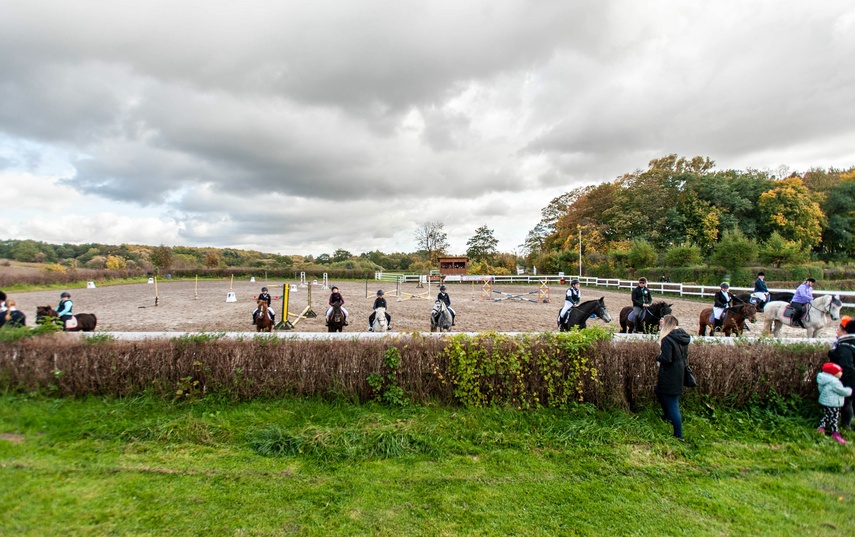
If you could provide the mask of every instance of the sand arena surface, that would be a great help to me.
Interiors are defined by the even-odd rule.
[[[247,279],[231,283],[227,280],[200,280],[197,287],[194,281],[157,281],[158,305],[155,307],[155,285],[146,283],[68,289],[72,296],[74,313],[94,313],[98,319],[97,332],[173,332],[198,331],[221,332],[256,332],[250,316],[256,305],[254,298],[265,284],[273,296],[282,296],[284,280],[257,281],[253,283]],[[481,285],[449,283],[447,287],[457,316],[453,331],[466,332],[494,331],[501,332],[536,331],[555,331],[558,312],[562,306],[566,286],[554,285],[550,287],[550,303],[509,300],[497,302],[481,300]],[[438,285],[418,289],[415,284],[401,284],[402,302],[394,297],[396,284],[369,280],[367,287],[365,281],[329,282],[339,287],[350,315],[346,332],[366,332],[376,290],[384,289],[392,320],[391,327],[396,332],[430,330],[429,314],[438,291]],[[654,294],[654,302],[663,300],[669,303],[683,328],[692,335],[697,335],[700,310],[712,306],[712,298],[707,303]],[[34,325],[36,306],[58,306],[60,290],[8,294],[27,316],[27,325]],[[324,315],[327,309],[330,291],[315,284],[312,288],[312,309],[319,317],[299,320],[294,332],[325,332]],[[604,298],[614,326],[619,331],[618,315],[623,307],[631,305],[630,292],[603,291],[582,286],[582,301]],[[494,290],[515,294],[537,301],[539,297],[537,285],[496,285]],[[298,315],[307,305],[308,287],[300,287],[291,293],[290,312]],[[781,337],[805,337],[805,330],[783,327]],[[761,312],[747,337],[759,337],[763,326]],[[279,322],[281,318],[282,298],[271,303]],[[819,337],[834,337],[834,326],[825,326]],[[231,286],[238,302],[225,302]],[[588,325],[605,325],[600,319],[590,319]],[[411,296],[420,296],[431,299],[415,299]]]

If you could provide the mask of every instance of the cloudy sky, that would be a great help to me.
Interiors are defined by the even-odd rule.
[[[516,250],[552,198],[577,186],[612,180],[666,154],[712,157],[719,169],[841,167],[855,166],[855,3],[847,1],[547,1],[457,0],[170,1],[4,0],[0,3],[0,238],[79,243],[88,242],[230,247],[291,254],[416,250],[414,231],[427,220],[444,222],[453,253],[465,253],[467,240],[481,224],[493,229],[502,251]]]

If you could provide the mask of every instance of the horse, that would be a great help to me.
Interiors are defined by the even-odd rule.
[[[659,323],[662,317],[672,313],[671,305],[662,301],[651,304],[648,308],[643,308],[641,323],[643,333],[652,333],[659,330]],[[620,333],[631,333],[634,331],[635,321],[628,319],[633,310],[633,306],[623,307],[619,315],[619,320],[621,328]]]
[[[783,301],[790,302],[795,294],[791,292],[769,292],[769,301],[765,302],[757,298],[752,296],[752,293],[743,293],[733,296],[737,301],[754,304],[757,308],[757,312],[763,312],[766,304],[773,301]]]
[[[431,325],[431,332],[437,332],[450,331],[452,324],[452,316],[445,303],[437,298],[431,311],[431,315],[430,319]]]
[[[58,317],[57,312],[49,305],[47,306],[37,306],[36,311],[36,324],[43,324],[52,322],[62,327],[63,331],[79,331],[90,332],[95,330],[97,323],[97,317],[93,314],[84,313],[72,315],[72,319],[62,322]]]
[[[824,295],[816,298],[809,303],[806,309],[807,317],[803,320],[807,333],[807,338],[817,337],[818,332],[830,322],[839,320],[842,302],[838,294]],[[764,315],[765,319],[764,336],[773,331],[775,337],[779,337],[781,327],[785,324],[792,326],[792,308],[789,303],[782,301],[774,301],[766,304]],[[799,325],[794,327],[801,328]]]
[[[345,321],[345,315],[341,308],[341,301],[335,301],[332,305],[332,312],[329,318],[328,327],[328,332],[342,332]]]
[[[604,296],[597,300],[592,300],[584,302],[570,309],[567,315],[566,322],[562,322],[559,318],[558,326],[560,332],[569,331],[572,327],[576,326],[582,329],[586,328],[586,321],[593,315],[603,320],[608,323],[612,320],[604,302]]]
[[[387,332],[388,324],[386,316],[386,307],[379,307],[374,310],[375,316],[374,322],[372,326],[373,332]]]
[[[735,331],[737,335],[741,335],[745,328],[745,320],[749,320],[752,323],[756,321],[757,307],[753,304],[747,303],[743,303],[726,308],[723,315],[721,328],[726,337],[730,337],[731,333]],[[699,336],[706,336],[707,327],[710,327],[710,335],[714,335],[714,319],[712,319],[713,308],[706,308],[701,311],[699,318]]]
[[[257,332],[272,332],[273,325],[273,321],[270,316],[267,301],[263,299],[257,300],[258,310],[255,317],[255,324],[257,328]]]

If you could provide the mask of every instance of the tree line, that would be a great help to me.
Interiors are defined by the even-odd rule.
[[[816,168],[802,174],[779,170],[779,175],[757,170],[716,170],[713,161],[706,157],[684,158],[673,154],[650,162],[647,169],[628,173],[610,182],[576,188],[552,200],[541,212],[542,219],[528,234],[523,246],[529,263],[545,271],[573,270],[577,266],[580,246],[583,254],[583,270],[600,275],[625,274],[642,267],[688,267],[704,264],[717,266],[733,271],[755,262],[775,267],[815,262],[851,264],[855,254],[855,167],[844,170]]]

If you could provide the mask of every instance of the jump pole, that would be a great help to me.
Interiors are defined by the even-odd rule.
[[[198,275],[196,275],[195,278],[194,295],[194,299],[198,300]]]
[[[155,306],[158,306],[158,293],[157,282],[157,278],[155,275],[154,279],[155,291]]]
[[[285,283],[283,290],[283,301],[282,316],[280,322],[274,327],[278,330],[293,330],[300,321],[305,318],[314,318],[318,315],[312,310],[312,285],[308,286],[307,293],[307,305],[300,314],[295,315],[288,312],[288,306],[290,299],[290,285]],[[289,315],[297,318],[293,323],[288,320]]]

